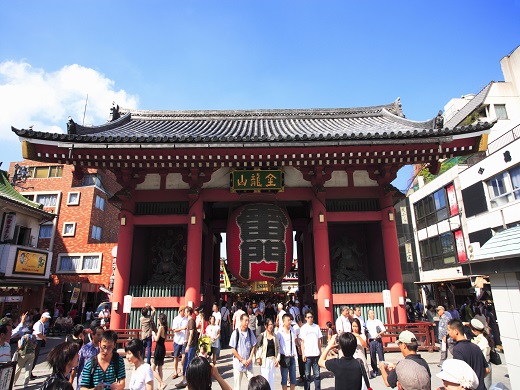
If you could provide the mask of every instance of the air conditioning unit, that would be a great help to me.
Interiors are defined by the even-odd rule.
[[[478,253],[480,249],[480,243],[478,242],[474,242],[469,244],[467,248],[468,256],[469,260],[473,260]]]

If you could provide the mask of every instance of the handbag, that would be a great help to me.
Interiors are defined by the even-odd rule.
[[[288,368],[291,367],[292,361],[291,356],[287,356],[283,354],[281,354],[280,357],[280,367],[284,368]]]
[[[490,351],[490,362],[495,365],[501,365],[502,363],[500,356],[494,349]]]

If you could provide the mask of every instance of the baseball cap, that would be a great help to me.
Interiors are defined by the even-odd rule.
[[[483,331],[485,327],[483,323],[478,319],[477,318],[473,318],[470,322],[471,327],[479,331]]]
[[[44,312],[42,315],[42,317],[49,318],[51,318],[51,316],[48,312]]]
[[[464,361],[456,359],[448,359],[443,362],[441,371],[436,375],[439,379],[445,380],[452,383],[458,384],[467,389],[475,389],[478,387],[479,383],[478,377],[471,367]]]
[[[408,344],[412,342],[416,342],[417,340],[415,336],[411,331],[405,330],[399,334],[398,342],[402,342],[403,343]]]
[[[4,317],[0,319],[0,325],[7,325],[11,324],[12,326],[12,319],[8,317]]]
[[[422,366],[416,362],[410,359],[403,359],[397,364],[395,368],[397,376],[398,381],[404,390],[431,390],[431,379],[426,368]]]
[[[444,306],[441,305],[437,307],[436,310],[437,311],[441,310],[445,310]]]

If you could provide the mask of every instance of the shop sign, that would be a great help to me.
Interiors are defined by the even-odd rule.
[[[450,216],[458,215],[459,214],[459,210],[454,186],[455,185],[451,184],[446,187],[446,190],[448,201],[450,213]]]
[[[467,256],[462,230],[457,230],[454,232],[457,251],[457,254],[459,263],[463,263],[468,261]]]
[[[24,274],[39,275],[44,276],[46,271],[46,267],[47,263],[48,253],[31,250],[27,250],[18,248],[16,254],[14,267],[13,274]]]
[[[279,281],[290,271],[293,260],[292,256],[293,242],[291,221],[286,211],[277,205],[264,203],[251,203],[237,208],[232,214],[228,222],[226,242],[228,259],[227,264],[228,269],[233,276],[245,282],[262,281]]]
[[[16,225],[16,214],[14,213],[6,213],[5,216],[4,221],[4,225],[1,234],[1,241],[5,242],[6,241],[11,241],[14,237],[14,233]]]
[[[71,304],[76,304],[78,300],[80,295],[81,289],[77,287],[74,287],[72,293],[70,301]]]
[[[8,303],[22,302],[23,300],[23,296],[6,296],[5,298],[5,302]]]
[[[255,169],[251,170],[232,170],[231,173],[230,188],[232,192],[241,191],[283,191],[283,174],[282,170],[266,170]]]

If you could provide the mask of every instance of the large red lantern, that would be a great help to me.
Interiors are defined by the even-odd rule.
[[[247,204],[236,209],[232,214],[228,222],[228,227],[226,232],[228,264],[229,271],[237,278],[246,282],[257,281],[273,281],[280,280],[289,272],[292,263],[293,241],[292,225],[289,216],[285,210],[273,204],[261,203]]]

